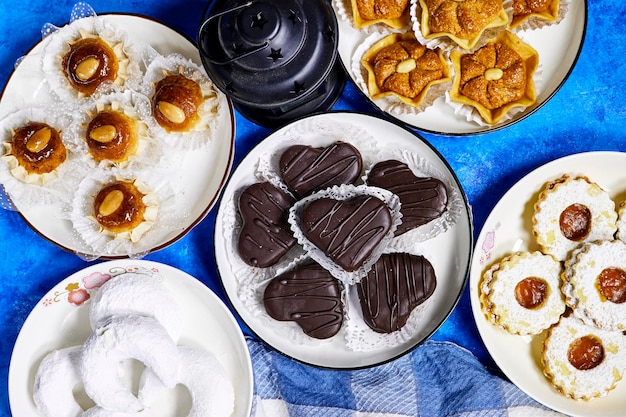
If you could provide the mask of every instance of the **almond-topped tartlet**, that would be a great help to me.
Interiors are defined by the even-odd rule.
[[[513,15],[511,20],[509,23],[509,28],[514,29],[530,20],[536,19],[551,22],[556,21],[559,15],[559,10],[560,4],[559,0],[513,0]]]
[[[480,39],[484,31],[491,28],[504,27],[510,19],[503,6],[503,0],[418,0],[421,7],[420,32],[427,39],[446,37],[462,48],[468,50],[474,47]]]
[[[370,96],[374,99],[391,95],[396,97],[406,104],[413,106],[419,106],[424,100],[432,86],[452,81],[449,66],[440,49],[432,50],[420,44],[411,31],[403,34],[395,33],[387,36],[378,41],[363,55],[361,62],[367,73],[367,86]]]
[[[395,29],[399,29],[404,27],[410,22],[409,5],[409,0],[350,0],[352,10],[353,24],[357,29],[360,29],[374,24],[381,23]]]
[[[101,228],[101,232],[117,238],[124,237],[137,242],[141,237],[152,225],[156,216],[157,204],[148,204],[144,198],[152,192],[142,181],[135,180],[131,181],[119,180],[103,186],[94,198],[93,205],[93,216]]]
[[[131,93],[108,97],[86,110],[86,118],[83,123],[83,127],[79,134],[81,139],[86,143],[89,156],[98,163],[105,162],[109,164],[125,164],[139,157],[143,148],[141,142],[147,142],[148,127],[139,114],[137,105],[133,103],[133,99]]]
[[[123,55],[122,46],[119,42],[114,48],[100,38],[84,34],[85,37],[69,45],[70,49],[64,56],[61,63],[63,72],[70,86],[75,89],[81,94],[86,95],[92,95],[103,83],[121,84],[121,75],[124,71],[120,71],[121,60],[117,57]]]
[[[24,182],[42,184],[46,182],[48,178],[54,177],[54,171],[67,159],[67,151],[61,137],[61,132],[44,122],[30,121],[12,131],[12,140],[4,143],[6,150],[3,158],[7,163],[11,172],[15,177]]]
[[[188,78],[181,74],[167,75],[156,84],[154,96],[152,98],[152,109],[153,115],[158,124],[164,128],[168,132],[173,131],[180,132],[192,129],[198,122],[200,118],[198,112],[203,99],[202,91],[197,82]]]
[[[526,108],[536,103],[536,89],[533,77],[537,69],[539,60],[538,53],[530,46],[514,34],[508,31],[504,31],[498,37],[491,40],[484,46],[473,53],[464,53],[458,50],[452,51],[450,58],[454,66],[455,75],[450,94],[450,101],[473,107],[479,114],[482,120],[489,124],[495,124],[502,120],[509,112],[516,108]]]

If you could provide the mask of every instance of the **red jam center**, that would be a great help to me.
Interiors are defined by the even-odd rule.
[[[605,268],[598,277],[597,282],[597,286],[600,292],[605,299],[611,302],[618,304],[624,303],[626,300],[626,272],[619,268]]]
[[[576,203],[564,209],[560,216],[560,228],[562,233],[567,239],[578,242],[586,238],[588,235],[591,229],[592,218],[590,210],[584,205]]]
[[[535,309],[542,305],[547,297],[548,285],[546,281],[537,277],[527,277],[519,282],[515,287],[515,297],[518,303],[523,307],[527,309]]]
[[[574,340],[570,345],[568,351],[568,359],[571,365],[580,370],[589,370],[598,366],[603,360],[605,355],[603,346],[601,340],[592,335],[587,335]]]

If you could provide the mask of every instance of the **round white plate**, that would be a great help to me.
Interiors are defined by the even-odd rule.
[[[151,251],[159,250],[179,240],[206,216],[215,203],[232,167],[234,152],[235,125],[232,104],[228,99],[228,110],[222,112],[218,124],[219,131],[210,145],[187,153],[178,174],[187,186],[185,192],[176,196],[176,201],[179,208],[181,226],[162,237],[152,245]],[[50,39],[45,37],[22,60],[10,77],[0,101],[0,118],[35,103],[43,105],[50,102],[51,94],[47,87],[40,64],[40,56]],[[199,54],[194,44],[181,34],[155,20],[135,15],[111,14],[101,16],[107,21],[122,28],[134,42],[149,44],[163,55],[178,53],[202,66]],[[21,207],[16,208],[30,227],[43,237],[68,251],[84,254],[90,257],[117,258],[128,257],[125,253],[96,254],[73,235],[72,223],[62,211],[62,207]]]
[[[585,0],[571,0],[567,13],[559,24],[532,31],[520,32],[518,36],[538,51],[542,70],[542,79],[538,92],[536,104],[515,115],[512,119],[493,126],[481,126],[455,114],[453,108],[441,98],[425,111],[418,114],[397,114],[389,112],[388,114],[409,125],[428,132],[447,135],[476,134],[509,126],[532,113],[544,104],[556,93],[568,77],[576,62],[583,43],[585,33],[587,16]],[[355,76],[351,70],[354,52],[369,35],[363,31],[357,30],[347,21],[338,16],[339,30],[339,44],[338,49],[341,60],[350,77],[354,80]],[[371,100],[377,107],[382,108],[380,99]]]
[[[449,166],[435,150],[418,136],[395,124],[369,115],[345,112],[332,112],[301,119],[278,130],[259,143],[242,161],[229,180],[217,212],[215,236],[216,259],[222,282],[228,297],[238,314],[253,332],[279,352],[302,362],[321,367],[346,369],[372,366],[395,358],[407,352],[432,335],[446,319],[456,304],[465,286],[472,249],[472,230],[471,215],[463,192],[457,178]],[[464,209],[454,225],[447,231],[423,243],[428,252],[430,260],[436,267],[437,289],[430,299],[418,332],[409,340],[395,347],[361,352],[350,351],[346,346],[344,336],[340,333],[328,340],[297,343],[284,335],[279,326],[268,326],[264,320],[269,318],[265,312],[250,312],[238,295],[238,286],[229,259],[237,259],[238,255],[232,243],[232,232],[225,229],[225,213],[236,192],[256,181],[254,174],[259,157],[263,154],[274,149],[279,141],[284,140],[285,131],[303,126],[350,125],[359,127],[375,138],[381,138],[381,148],[402,149],[420,155],[436,169],[444,175],[447,182],[453,184],[465,204]],[[334,134],[330,129],[321,135]],[[308,143],[312,146],[322,146],[315,143]]]
[[[59,283],[45,295],[30,313],[23,326],[15,343],[9,368],[8,387],[11,411],[14,416],[37,416],[38,412],[32,397],[35,374],[41,361],[48,352],[60,348],[82,344],[91,333],[89,321],[89,304],[74,305],[70,302],[75,294],[85,291],[92,297],[96,289],[89,289],[87,277],[99,274],[113,276],[126,272],[146,273],[160,279],[173,296],[182,310],[184,323],[183,331],[178,344],[204,348],[215,356],[228,373],[235,389],[235,409],[232,417],[246,417],[250,415],[253,392],[253,378],[251,361],[245,340],[237,322],[224,303],[207,287],[195,278],[175,268],[155,262],[140,260],[117,260],[94,265],[73,274]],[[180,415],[189,404],[178,392],[172,391],[159,401],[158,416]]]
[[[479,285],[482,274],[488,267],[503,257],[516,251],[533,251],[539,249],[532,236],[531,223],[533,205],[545,183],[564,174],[583,175],[602,186],[617,203],[626,197],[626,153],[610,152],[592,152],[572,155],[555,160],[534,170],[519,181],[502,197],[488,217],[478,238],[470,272],[470,296],[473,314],[481,336],[494,361],[513,383],[536,400],[551,408],[569,415],[589,417],[622,416],[626,414],[626,381],[622,381],[606,397],[594,399],[588,402],[572,400],[558,393],[543,375],[541,361],[542,336],[530,337],[514,336],[493,326],[482,313],[479,298]]]

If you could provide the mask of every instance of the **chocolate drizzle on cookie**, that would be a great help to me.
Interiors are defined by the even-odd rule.
[[[388,233],[392,225],[392,219],[389,209],[385,203],[379,199],[371,196],[359,196],[348,200],[337,200],[330,198],[322,198],[314,201],[304,208],[302,215],[302,232],[311,242],[321,250],[333,261],[345,270],[351,272],[358,269]]]
[[[369,173],[367,179],[368,185],[374,186],[386,189],[397,195],[401,204],[402,222],[395,231],[396,236],[425,224],[441,216],[446,210],[448,198],[446,186],[438,179],[431,177],[419,177],[414,174],[407,164],[394,160],[389,160],[377,163]]]
[[[406,323],[412,311],[432,295],[436,287],[436,275],[433,267],[427,259],[422,256],[403,253],[383,254],[367,275],[357,285],[357,290],[362,308],[364,321],[373,330],[380,333],[390,333],[400,330]]]
[[[246,188],[239,197],[239,210],[243,222],[238,241],[238,250],[241,257],[248,265],[263,268],[275,264],[296,242],[287,220],[287,212],[293,203],[292,199],[285,193],[268,182],[254,184]]]
[[[358,150],[348,143],[338,142],[323,148],[315,148],[303,145],[295,145],[286,149],[280,157],[279,165],[282,179],[292,192],[297,196],[302,197],[319,190],[336,185],[353,183],[361,173],[362,165],[362,159]]]
[[[263,300],[267,312],[272,318],[282,321],[295,321],[307,335],[319,339],[327,339],[338,333],[342,325],[343,319],[343,307],[340,288],[338,282],[331,274],[318,264],[309,264],[282,274],[272,279],[265,290]]]

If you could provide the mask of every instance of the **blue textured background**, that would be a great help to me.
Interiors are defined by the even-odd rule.
[[[626,14],[626,4],[621,0],[591,0],[588,5],[588,27],[581,56],[569,79],[553,99],[530,117],[511,127],[494,133],[465,137],[445,137],[423,134],[448,161],[460,179],[474,211],[476,237],[489,213],[508,188],[532,170],[551,160],[573,153],[596,150],[625,150],[626,95],[624,85],[626,70],[626,26],[623,19]],[[10,416],[7,394],[7,375],[12,348],[18,333],[28,314],[38,301],[54,284],[80,269],[87,267],[87,263],[43,240],[28,227],[16,212],[0,210],[0,416]],[[0,7],[0,85],[4,86],[16,61],[41,39],[40,28],[46,21],[61,25],[68,20],[70,11],[75,1],[58,1],[31,0],[23,2],[1,2]],[[215,216],[213,211],[191,233],[171,247],[150,255],[146,259],[169,264],[199,278],[219,295],[223,296],[214,262],[212,240]],[[89,2],[97,13],[118,12],[148,15],[195,39],[205,5],[204,1],[167,0],[157,1],[93,0]],[[473,322],[467,289],[459,304],[449,319],[435,335],[433,339],[455,342],[469,349],[488,367],[493,364],[480,339]],[[237,130],[235,164],[270,131],[254,125],[236,114]],[[349,82],[335,108],[374,112]]]

